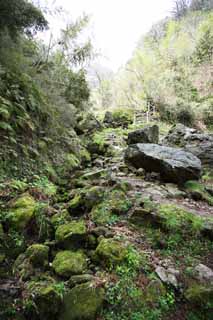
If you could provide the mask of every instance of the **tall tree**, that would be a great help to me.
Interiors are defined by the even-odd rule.
[[[5,32],[5,30],[8,30],[12,38],[16,37],[18,33],[23,32],[29,35],[33,34],[35,32],[45,29],[47,26],[47,22],[40,9],[36,8],[33,4],[26,0],[0,0],[0,33]]]

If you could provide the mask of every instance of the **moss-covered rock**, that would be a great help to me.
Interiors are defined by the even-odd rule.
[[[187,181],[185,184],[185,188],[186,190],[191,196],[194,200],[201,200],[206,201],[209,205],[213,206],[213,196],[210,194],[209,194],[207,190],[206,190],[204,185],[196,181]]]
[[[185,296],[187,300],[196,305],[203,306],[204,306],[207,308],[213,308],[213,286],[211,285],[205,285],[196,283],[192,283],[185,292]]]
[[[67,248],[75,247],[76,246],[80,245],[85,238],[86,236],[87,230],[85,222],[82,220],[78,220],[80,221],[73,221],[67,224],[62,225],[58,227],[55,234],[55,238],[57,242]]]
[[[77,193],[73,198],[73,199],[69,201],[68,206],[68,210],[70,211],[74,211],[72,210],[76,211],[74,212],[79,211],[79,208],[81,211],[81,209],[84,204],[83,198],[81,193]]]
[[[26,288],[24,306],[25,304],[25,313],[27,314],[27,318],[42,320],[54,320],[58,319],[58,315],[62,301],[63,292],[61,292],[60,287],[57,283],[53,281],[31,281],[27,283]]]
[[[109,223],[111,219],[114,215],[119,215],[127,213],[130,208],[132,205],[131,201],[128,198],[124,192],[120,190],[114,190],[105,195],[104,201],[93,208],[91,212],[91,217],[94,222],[98,224],[102,224]]]
[[[65,250],[67,251],[62,251],[58,252],[52,264],[53,268],[57,274],[63,277],[67,278],[71,276],[72,275],[78,274],[82,274],[87,268],[87,258],[83,252],[81,251],[76,251],[76,252]]]
[[[105,191],[103,187],[97,186],[92,186],[94,187],[85,188],[78,190],[72,200],[69,201],[68,205],[68,209],[72,216],[73,215],[77,215],[82,214],[89,211],[93,206],[97,204],[103,199]]]
[[[97,204],[101,202],[104,196],[104,192],[105,192],[104,188],[99,186],[94,186],[86,190],[85,195],[85,204],[88,210],[89,209],[90,209]]]
[[[45,245],[39,244],[34,244],[27,248],[25,255],[27,255],[26,256],[33,265],[33,266],[37,267],[38,266],[44,266],[48,264],[48,259],[49,247]]]
[[[26,193],[27,194],[24,194],[15,201],[12,203],[10,211],[8,215],[8,218],[10,226],[15,229],[19,231],[22,231],[27,225],[33,217],[36,207],[36,203],[33,197]]]
[[[127,250],[124,244],[117,240],[113,239],[102,239],[97,247],[95,251],[95,259],[100,263],[104,265],[109,266],[115,265],[119,263],[125,259],[127,252]]]
[[[95,287],[95,284],[91,282],[89,282],[76,286],[67,293],[64,298],[64,307],[60,317],[58,318],[61,320],[95,320],[97,315],[101,308],[103,304],[104,298],[104,289],[99,287]]]

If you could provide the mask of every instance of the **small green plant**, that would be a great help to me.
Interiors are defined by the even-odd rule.
[[[38,238],[39,240],[44,239],[48,239],[50,235],[51,231],[50,226],[50,222],[47,214],[48,212],[48,204],[46,203],[40,203],[36,206],[35,213],[34,212],[35,216],[36,223],[38,230]]]
[[[63,295],[64,295],[66,289],[65,286],[64,282],[59,282],[57,283],[53,285],[55,286],[53,286],[56,292],[57,292],[61,299],[63,299]]]
[[[46,176],[38,177],[40,176],[34,176],[34,180],[29,185],[30,187],[35,188],[39,190],[47,196],[51,196],[50,197],[55,195],[57,191],[57,187],[51,182],[49,180]]]

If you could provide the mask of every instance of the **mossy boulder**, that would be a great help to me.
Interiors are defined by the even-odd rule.
[[[67,293],[64,298],[64,305],[63,310],[59,319],[62,320],[95,320],[103,304],[104,298],[104,289],[99,287],[95,287],[95,283],[91,282],[89,282],[76,286]]]
[[[85,204],[88,210],[89,209],[90,209],[97,204],[101,202],[104,196],[104,192],[105,192],[104,188],[99,186],[94,186],[86,190],[85,195]]]
[[[94,186],[90,188],[86,188],[82,189],[76,193],[72,200],[69,201],[68,205],[68,209],[72,216],[73,215],[77,215],[82,214],[91,210],[93,206],[97,204],[103,199],[104,193],[104,188],[99,186]]]
[[[80,221],[73,221],[69,223],[59,226],[56,231],[55,236],[56,241],[64,247],[67,248],[71,248],[77,246],[79,246],[85,239],[87,232],[86,223],[82,220],[78,220]]]
[[[191,196],[194,200],[201,200],[205,201],[211,206],[213,206],[213,196],[206,190],[204,185],[196,181],[187,181],[185,184],[185,189]]]
[[[34,244],[27,248],[25,255],[27,255],[26,256],[33,265],[33,266],[37,267],[38,266],[44,266],[48,265],[48,261],[49,247],[45,245],[39,244]]]
[[[68,208],[69,212],[79,212],[79,210],[82,214],[84,203],[84,202],[82,194],[79,192],[77,193],[76,193],[72,200],[70,200],[68,204]]]
[[[196,305],[200,306],[204,306],[207,308],[213,308],[213,286],[211,285],[206,285],[195,283],[194,283],[190,285],[185,292],[185,298],[190,302]]]
[[[28,282],[26,286],[25,299],[25,305],[26,309],[25,312],[29,318],[41,320],[54,320],[58,319],[58,314],[60,310],[60,307],[62,303],[62,293],[59,289],[59,285],[53,280],[52,281],[48,281],[42,280],[44,281],[32,281]]]
[[[67,251],[61,251],[57,253],[55,258],[53,261],[52,265],[55,272],[60,276],[67,278],[73,275],[77,274],[81,274],[85,272],[87,268],[87,258],[83,252],[81,251],[74,251],[76,252],[65,250]]]
[[[109,267],[110,266],[118,264],[124,260],[126,256],[127,252],[127,249],[125,245],[121,242],[112,238],[110,239],[102,239],[97,247],[95,251],[95,259],[100,263]]]
[[[18,231],[23,231],[32,218],[33,218],[36,207],[36,202],[33,197],[26,193],[21,196],[15,201],[12,204],[8,216],[9,223],[11,227]]]
[[[105,195],[104,201],[99,204],[92,209],[91,213],[91,217],[94,222],[98,224],[102,224],[109,223],[111,220],[113,216],[118,215],[124,214],[128,212],[132,205],[132,203],[128,198],[124,192],[120,190],[114,190]]]

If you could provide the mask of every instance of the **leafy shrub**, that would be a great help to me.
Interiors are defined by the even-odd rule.
[[[128,125],[133,123],[133,110],[131,109],[117,109],[112,112],[113,123],[115,123],[116,127],[122,126],[123,127],[128,127]]]

